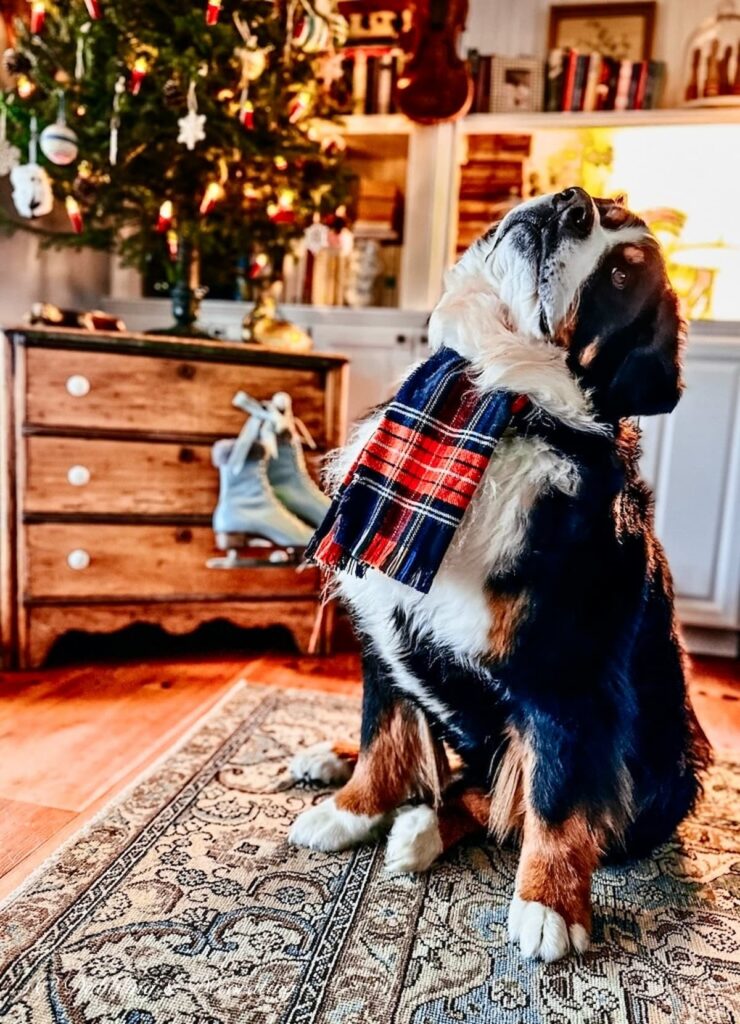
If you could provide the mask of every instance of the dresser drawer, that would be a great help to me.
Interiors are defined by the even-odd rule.
[[[196,601],[200,596],[247,597],[253,599],[316,594],[319,586],[319,572],[312,568],[298,572],[293,568],[272,567],[225,570],[207,569],[205,563],[214,553],[212,530],[207,527],[188,528],[169,526],[134,525],[62,524],[45,523],[28,525],[24,573],[24,594],[27,599],[52,598],[131,598],[136,599],[184,597]]]
[[[95,430],[117,430],[233,437],[243,425],[245,414],[231,405],[233,395],[241,388],[260,400],[282,389],[292,395],[296,414],[302,418],[319,446],[326,446],[325,376],[317,370],[174,359],[135,355],[30,347],[27,351],[25,424],[49,427],[74,427]]]
[[[211,515],[218,497],[218,471],[211,466],[210,446],[131,441],[116,441],[39,436],[26,438],[26,483],[24,512],[37,514],[56,513],[147,515]]]

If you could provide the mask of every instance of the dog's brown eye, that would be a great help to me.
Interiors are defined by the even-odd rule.
[[[628,277],[627,273],[622,269],[618,267],[613,267],[611,271],[611,279],[613,286],[621,290],[625,288]]]

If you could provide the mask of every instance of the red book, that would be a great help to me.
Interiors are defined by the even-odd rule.
[[[572,107],[573,94],[578,57],[577,51],[573,50],[569,50],[564,57],[563,87],[561,101],[561,111],[570,111]]]

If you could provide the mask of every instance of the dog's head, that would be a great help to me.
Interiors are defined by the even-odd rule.
[[[568,368],[591,393],[597,410],[609,418],[670,412],[681,395],[680,353],[684,330],[675,294],[669,284],[659,246],[644,222],[617,201],[593,199],[581,188],[570,188],[554,195],[539,197],[518,206],[468,250],[451,274],[460,283],[470,274],[487,279],[516,333],[566,349]]]

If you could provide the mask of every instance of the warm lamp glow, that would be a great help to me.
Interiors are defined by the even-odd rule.
[[[629,208],[644,214],[665,250],[672,281],[681,298],[691,297],[693,285],[704,288],[704,302],[685,302],[686,315],[740,321],[740,203],[737,198],[737,181],[740,164],[740,124],[699,124],[542,131],[534,134],[528,169],[539,177],[544,192],[579,183],[594,195],[612,196],[624,192]]]

